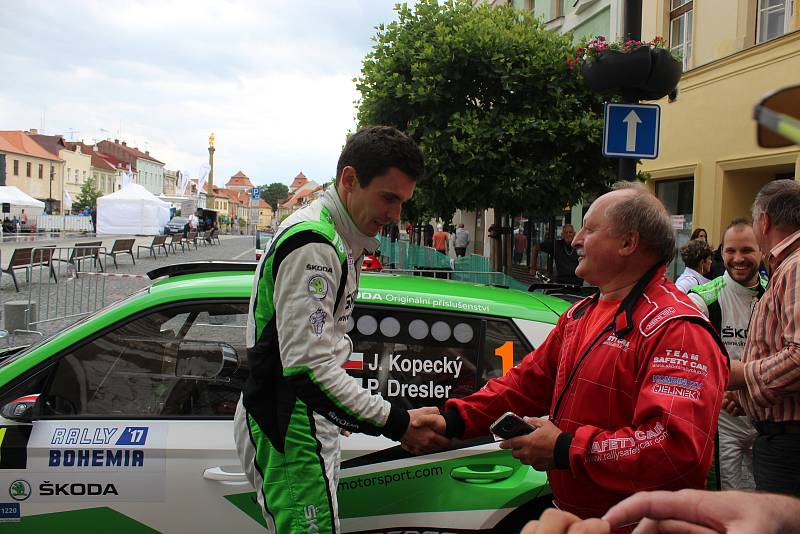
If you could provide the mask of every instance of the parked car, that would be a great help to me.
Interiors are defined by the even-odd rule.
[[[189,217],[175,216],[168,222],[164,229],[164,233],[168,235],[171,234],[182,234],[187,223],[188,223]]]
[[[240,467],[233,440],[233,415],[248,369],[244,334],[255,263],[196,262],[158,268],[150,273],[153,284],[27,349],[11,351],[0,360],[0,490],[7,496],[0,507],[4,532],[73,532],[76,525],[101,525],[108,532],[264,532],[254,493]],[[430,278],[387,274],[364,274],[348,329],[355,351],[343,367],[365,386],[405,408],[443,404],[447,398],[466,396],[506,371],[546,338],[567,303],[546,295]],[[551,501],[546,475],[520,463],[489,438],[460,443],[452,450],[414,458],[386,438],[358,434],[342,438],[342,468],[338,493],[343,532],[449,532],[462,531],[513,532]]]

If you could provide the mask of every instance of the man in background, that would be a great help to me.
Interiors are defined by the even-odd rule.
[[[574,285],[582,285],[583,281],[575,272],[578,265],[578,256],[572,245],[575,234],[574,227],[570,224],[565,224],[562,229],[561,238],[553,242],[545,242],[535,245],[531,253],[532,259],[530,272],[534,273],[538,271],[538,256],[540,251],[548,254],[553,257],[554,265],[554,282],[558,283]]]
[[[459,223],[459,224],[455,232],[454,242],[454,246],[455,252],[457,257],[464,257],[466,254],[466,249],[470,241],[470,234],[465,228],[463,223]]]
[[[734,219],[723,235],[722,253],[725,269],[723,275],[705,284],[693,287],[688,294],[690,298],[711,322],[721,337],[730,358],[739,361],[747,339],[747,331],[754,306],[764,291],[767,281],[760,276],[759,267],[762,257],[751,223],[744,219]],[[719,472],[721,489],[755,489],[752,469],[753,443],[758,434],[748,418],[742,415],[734,415],[723,410],[720,415],[718,426],[719,438]]]
[[[433,248],[439,252],[447,255],[449,247],[449,233],[443,230],[443,227],[440,223],[437,227],[437,231],[433,235],[432,240]]]

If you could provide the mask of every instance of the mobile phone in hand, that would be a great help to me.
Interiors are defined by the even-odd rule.
[[[490,431],[495,435],[504,439],[508,439],[529,434],[537,429],[526,422],[519,416],[511,412],[507,412],[490,425]]]

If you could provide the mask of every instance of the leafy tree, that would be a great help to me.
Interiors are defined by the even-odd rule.
[[[415,210],[418,215],[432,213],[448,220],[456,209],[478,209],[493,208],[507,214],[521,212],[558,213],[567,205],[602,191],[613,178],[615,162],[601,156],[602,100],[585,88],[578,71],[569,69],[565,58],[574,54],[571,37],[546,31],[542,22],[527,12],[508,6],[493,8],[483,4],[473,8],[468,0],[420,0],[413,9],[404,4],[396,6],[399,21],[378,26],[373,49],[364,59],[361,77],[355,80],[361,95],[358,113],[359,125],[391,124],[415,137],[425,155],[427,179],[419,184]]]
[[[96,182],[93,177],[89,177],[83,185],[82,185],[80,193],[77,198],[73,201],[72,210],[82,210],[85,208],[91,209],[96,207],[97,200],[102,194],[97,188]]]
[[[289,195],[289,190],[287,185],[279,182],[276,182],[271,184],[263,186],[260,186],[260,191],[261,198],[265,200],[272,207],[273,211],[276,211],[280,200],[286,199]]]

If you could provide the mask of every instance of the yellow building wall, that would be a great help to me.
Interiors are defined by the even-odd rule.
[[[800,148],[760,149],[756,142],[756,125],[752,117],[753,106],[767,93],[779,88],[800,83],[800,31],[794,31],[777,39],[736,52],[741,42],[755,38],[755,2],[736,0],[695,0],[692,65],[679,82],[678,100],[669,104],[665,98],[658,102],[661,106],[661,132],[659,157],[654,160],[644,160],[639,169],[650,173],[654,181],[694,176],[693,228],[707,228],[711,243],[717,243],[731,218],[749,215],[752,202],[757,191],[777,174],[800,175]],[[668,14],[663,0],[644,3],[642,37],[650,40],[655,34],[668,35]]]
[[[52,185],[52,197],[59,206],[62,200],[62,178],[64,162],[52,160],[8,152],[6,156],[6,185],[14,186],[32,197],[39,199],[48,199],[50,192],[50,169],[51,165],[55,167],[55,172]],[[19,161],[19,171],[17,176],[13,174],[13,163],[15,159]],[[26,165],[29,161],[32,165],[31,177],[26,176]],[[43,164],[43,178],[39,180],[38,169],[39,164]]]

